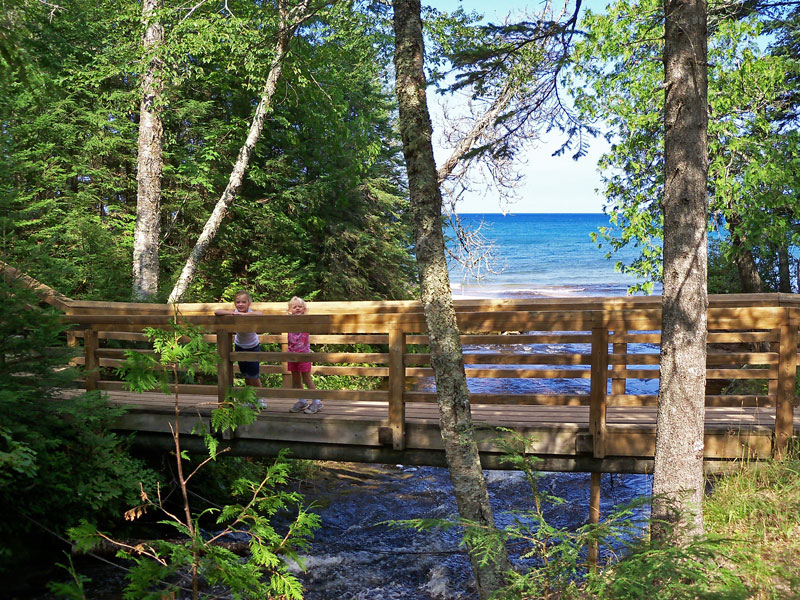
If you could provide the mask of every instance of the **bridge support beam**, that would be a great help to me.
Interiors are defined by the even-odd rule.
[[[779,364],[776,406],[776,413],[774,447],[774,456],[778,458],[784,456],[793,433],[794,423],[794,408],[797,362],[798,327],[797,323],[792,321],[790,309],[785,309],[785,322],[781,325],[779,343]]]
[[[590,489],[589,522],[594,525],[599,525],[601,494],[601,472],[591,472]],[[592,541],[589,546],[587,553],[587,560],[590,565],[596,565],[598,557],[598,545],[596,541]]]

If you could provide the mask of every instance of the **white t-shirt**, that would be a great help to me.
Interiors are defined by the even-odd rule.
[[[245,348],[253,348],[259,344],[258,334],[255,332],[237,332],[234,337],[234,343],[239,346]],[[235,308],[234,314],[243,314]],[[248,313],[253,311],[248,308]]]

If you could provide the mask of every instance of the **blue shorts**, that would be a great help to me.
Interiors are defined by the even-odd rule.
[[[258,361],[238,361],[238,366],[243,377],[248,378],[259,378],[260,364]],[[261,350],[260,344],[248,348],[242,347],[237,344],[233,344],[237,352],[257,352]]]

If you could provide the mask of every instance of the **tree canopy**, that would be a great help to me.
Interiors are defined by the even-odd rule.
[[[219,299],[239,287],[252,287],[258,299],[282,299],[288,292],[320,298],[397,298],[407,296],[414,282],[406,208],[387,79],[386,22],[344,4],[322,7],[293,41],[262,139],[256,147],[248,177],[186,299]],[[143,28],[138,4],[122,1],[109,3],[74,3],[48,18],[46,6],[21,1],[8,30],[20,47],[14,59],[2,59],[3,78],[0,105],[2,239],[0,250],[6,259],[71,295],[87,298],[129,300],[133,227],[136,216],[136,143],[141,77],[148,61],[140,46]],[[156,13],[164,26],[162,115],[164,126],[160,270],[162,295],[174,280],[225,181],[242,141],[270,60],[278,18],[270,4],[202,3],[193,9],[168,2]]]
[[[740,5],[717,0],[709,6],[709,229],[723,231],[721,246],[731,260],[752,251],[766,277],[776,268],[778,249],[789,250],[798,244],[800,208],[798,204],[798,133],[790,115],[795,114],[798,63],[791,49],[791,21],[777,21],[769,10],[743,10]],[[606,14],[587,13],[582,25],[586,37],[576,46],[569,83],[582,119],[606,124],[612,147],[600,162],[610,223],[623,227],[620,235],[606,228],[598,239],[613,251],[627,245],[639,247],[640,257],[631,264],[620,265],[622,269],[647,278],[646,290],[661,279],[662,216],[660,202],[663,195],[663,143],[662,36],[663,3],[657,0],[621,1],[611,4]]]

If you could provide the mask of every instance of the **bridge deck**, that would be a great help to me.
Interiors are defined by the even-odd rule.
[[[326,400],[324,411],[313,415],[289,413],[294,398],[271,399],[254,425],[240,428],[225,441],[235,455],[274,456],[282,448],[290,448],[294,457],[325,460],[438,465],[444,465],[444,453],[438,425],[438,407],[430,403],[406,403],[406,449],[397,451],[381,443],[380,430],[388,425],[388,407],[386,402]],[[501,469],[498,426],[508,428],[536,439],[532,451],[543,458],[542,470],[559,470],[645,472],[651,470],[655,441],[656,407],[609,407],[607,414],[608,440],[606,458],[592,458],[588,406],[508,406],[475,404],[472,409],[482,459],[485,467]],[[775,421],[775,409],[750,407],[706,407],[706,464],[749,456],[770,457]],[[111,404],[126,406],[129,410],[118,422],[119,430],[137,430],[137,443],[147,447],[171,447],[169,423],[174,416],[174,403],[171,397],[156,393],[139,394],[121,391],[109,391]],[[181,395],[181,428],[184,447],[200,446],[199,438],[189,435],[199,419],[206,423],[216,403],[215,396]],[[794,430],[800,432],[800,410],[795,409]]]

